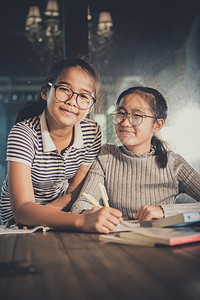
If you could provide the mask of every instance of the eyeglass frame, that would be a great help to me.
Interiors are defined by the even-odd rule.
[[[48,85],[54,88],[55,90],[55,96],[57,100],[64,103],[65,102],[70,100],[70,98],[71,100],[74,94],[76,95],[76,103],[79,109],[84,110],[90,109],[96,102],[96,99],[92,96],[87,93],[78,93],[73,91],[70,87],[66,85],[71,91],[72,92],[72,96],[68,99],[64,100],[66,101],[59,100],[56,96],[56,89],[61,86],[63,86],[61,85],[65,86],[64,84],[58,85],[56,85],[50,82],[48,82]],[[78,103],[77,100],[79,95],[80,96],[81,94],[85,94],[89,96],[90,96],[93,101],[92,105],[85,109],[86,108],[81,108]]]
[[[115,123],[113,122],[114,125],[118,125],[122,124],[122,123],[128,116],[128,120],[130,124],[134,127],[140,126],[142,124],[144,116],[145,117],[147,117],[155,119],[157,122],[158,118],[157,117],[151,116],[145,114],[139,113],[130,113],[122,111],[120,112],[125,115],[124,116],[124,117],[122,121],[118,123]],[[133,125],[130,120],[130,119],[132,115],[139,115],[137,116],[141,117],[141,122],[137,125]],[[111,114],[110,112],[110,116],[114,116],[121,111],[116,111],[118,110],[114,111]]]

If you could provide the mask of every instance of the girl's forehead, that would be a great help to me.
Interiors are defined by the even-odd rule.
[[[63,82],[61,83],[65,83],[69,85],[77,85],[80,87],[91,90],[92,89],[94,89],[94,80],[92,76],[81,68],[82,67],[77,66],[75,67],[71,67],[64,69],[63,70],[58,76],[56,82],[57,84]],[[76,89],[76,86],[75,87]]]
[[[140,95],[136,94],[128,94],[130,95],[126,95],[121,101],[119,105],[119,107],[124,107],[125,109],[134,110],[147,111],[151,111],[151,108],[147,101],[143,99]]]
[[[59,74],[57,80],[58,80],[66,78],[73,78],[77,76],[78,75],[82,77],[86,77],[86,78],[90,77],[90,75],[80,67],[78,66],[74,66],[72,67],[64,68]]]

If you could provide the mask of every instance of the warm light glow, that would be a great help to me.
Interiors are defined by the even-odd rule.
[[[90,10],[90,7],[88,6],[87,18],[89,22],[92,18]]]
[[[56,0],[48,0],[45,12],[44,13],[45,15],[55,17],[59,15],[58,6],[58,4]]]
[[[40,16],[40,11],[38,6],[31,6],[28,13],[27,17],[27,21],[29,24],[38,23],[42,21],[41,14]]]
[[[113,26],[111,15],[109,12],[101,12],[99,15],[99,19],[98,28],[99,32],[108,32],[110,31],[112,26]]]

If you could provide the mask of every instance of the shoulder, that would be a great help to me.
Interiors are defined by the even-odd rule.
[[[100,132],[101,130],[99,124],[96,122],[87,118],[83,119],[80,123],[81,128],[83,133],[87,131],[88,133],[88,130],[94,133]]]
[[[111,144],[108,143],[104,144],[101,148],[101,150],[98,156],[99,158],[100,159],[105,158],[107,155],[107,157],[116,156],[120,151],[119,146],[118,146],[114,144]]]
[[[185,168],[189,169],[193,169],[193,167],[184,157],[177,153],[171,150],[170,149],[167,153],[168,157],[168,161],[169,167],[170,167],[175,170],[180,171],[182,169],[184,170]]]
[[[16,123],[13,127],[11,131],[11,133],[13,132],[17,132],[21,133],[26,132],[26,133],[35,134],[39,131],[40,131],[40,122],[39,117],[36,117],[32,118]]]
[[[99,125],[96,121],[94,121],[88,118],[84,118],[80,123],[82,127],[86,126],[94,128],[93,127],[95,128],[100,126]]]
[[[172,150],[169,150],[167,151],[168,161],[172,163],[184,162],[188,163],[187,162],[181,155],[177,153]]]

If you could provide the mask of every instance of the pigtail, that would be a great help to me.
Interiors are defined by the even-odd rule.
[[[156,162],[159,168],[165,168],[167,164],[168,159],[167,154],[167,147],[166,143],[154,135],[152,138],[151,143],[155,151],[156,158]]]

